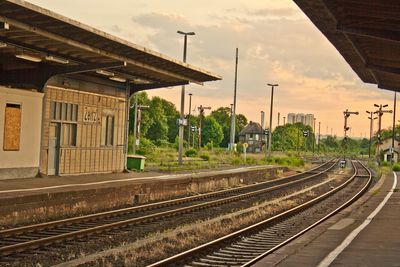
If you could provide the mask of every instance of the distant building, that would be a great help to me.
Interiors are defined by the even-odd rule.
[[[379,151],[383,152],[383,161],[390,162],[391,162],[392,157],[392,153],[391,149],[392,145],[392,136],[381,141],[380,147]],[[393,156],[394,154],[394,161],[396,164],[399,160],[399,155],[400,151],[399,140],[396,138],[395,137]],[[378,150],[375,151],[378,153]]]
[[[295,123],[296,115],[295,113],[288,113],[287,118],[287,123],[289,124],[293,124]]]
[[[296,115],[296,123],[300,122],[304,124],[305,116],[303,113],[299,113],[297,114]]]
[[[306,114],[305,117],[304,124],[312,127],[313,128],[314,119],[314,115],[312,114]]]
[[[296,113],[288,113],[287,118],[287,123],[290,124],[298,123],[300,122],[313,128],[314,120],[314,114],[308,113],[310,114]]]
[[[239,142],[242,144],[247,143],[248,145],[246,152],[251,153],[258,153],[262,152],[262,147],[264,143],[263,138],[263,130],[260,124],[255,122],[250,121],[248,125],[239,133]]]

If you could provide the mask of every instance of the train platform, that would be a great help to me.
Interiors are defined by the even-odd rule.
[[[324,267],[333,266],[400,266],[400,186],[397,180],[397,175],[390,174],[385,176],[367,193],[352,205],[284,247],[263,259],[252,266],[283,266],[287,267],[312,266]]]
[[[121,208],[135,204],[139,204],[182,196],[195,194],[263,181],[282,175],[288,168],[264,165],[266,166],[255,166],[228,168],[213,170],[197,170],[176,174],[168,174],[157,172],[142,172],[120,173],[86,175],[68,176],[60,176],[41,178],[32,178],[0,180],[0,225],[7,227],[28,223],[32,223],[61,218],[80,215],[117,208]],[[283,175],[293,174],[291,172]]]

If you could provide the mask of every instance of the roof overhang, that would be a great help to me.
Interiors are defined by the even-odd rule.
[[[128,82],[135,91],[187,84],[190,82],[200,84],[209,81],[221,80],[220,76],[174,59],[111,35],[27,2],[19,0],[0,0],[0,84],[8,86],[19,86],[40,89],[52,76],[65,74],[72,75],[77,74],[100,78],[117,83],[124,83]]]
[[[400,91],[400,2],[397,0],[379,0],[375,1],[355,0],[293,0],[335,47],[361,79],[363,82],[375,84],[380,88],[395,91]]]

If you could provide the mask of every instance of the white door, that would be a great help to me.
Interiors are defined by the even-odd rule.
[[[58,175],[59,152],[60,136],[60,130],[59,123],[52,123],[50,124],[49,135],[48,156],[48,175]]]

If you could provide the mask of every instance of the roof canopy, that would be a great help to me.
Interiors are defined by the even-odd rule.
[[[60,74],[69,74],[82,73],[87,76],[91,76],[119,82],[129,81],[135,91],[185,84],[192,82],[200,84],[207,81],[219,80],[221,77],[206,71],[121,39],[24,1],[18,0],[0,0],[0,83],[4,85],[41,88],[50,77]]]
[[[310,19],[337,49],[363,82],[377,84],[379,88],[396,91],[400,91],[400,2],[397,0],[377,0],[373,1],[359,0],[294,0],[297,4]]]

